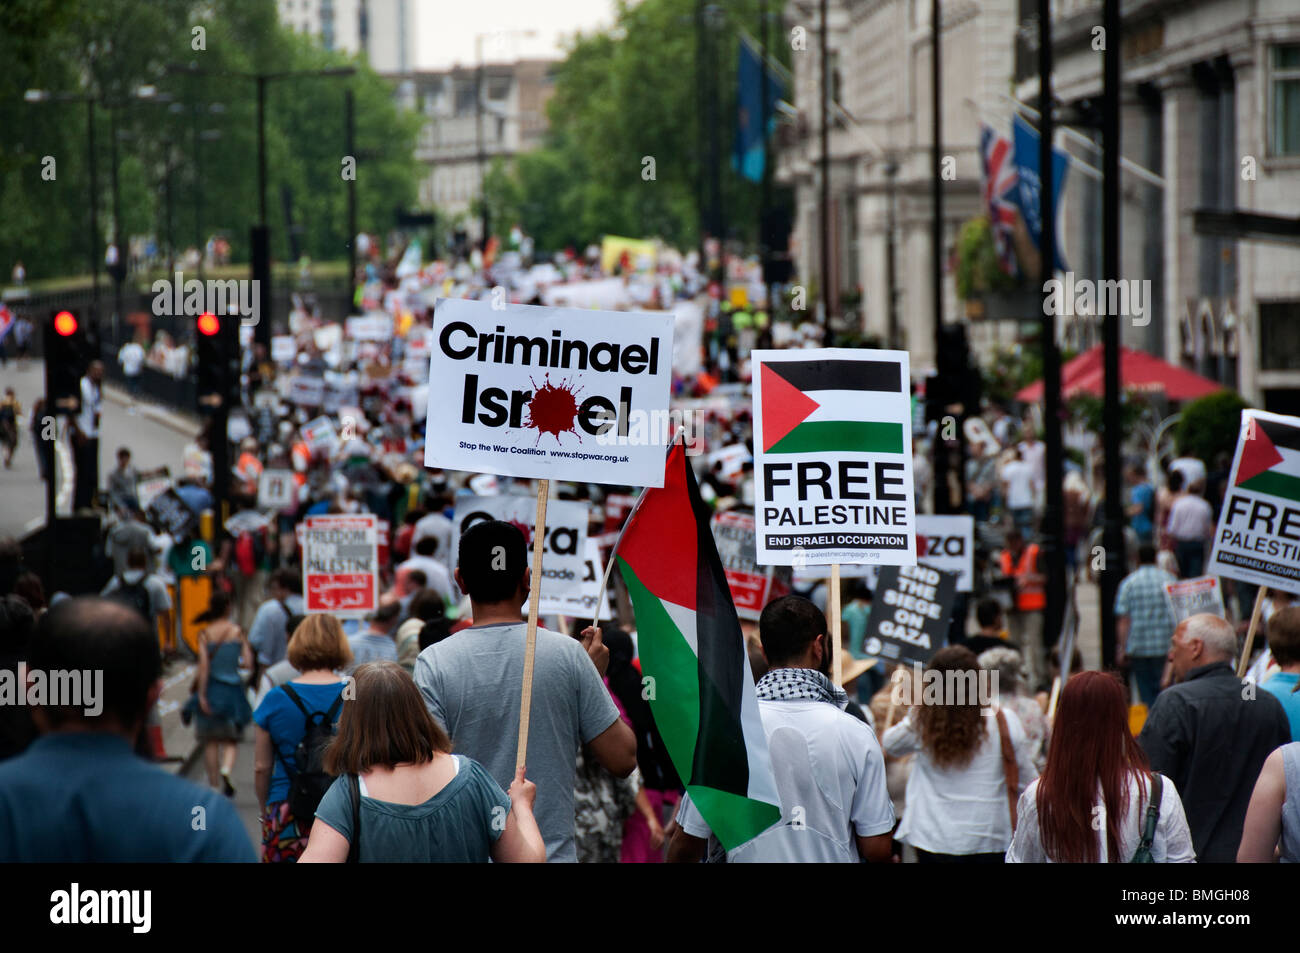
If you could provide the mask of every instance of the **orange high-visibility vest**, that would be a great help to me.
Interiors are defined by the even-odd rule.
[[[1002,551],[1000,560],[1002,575],[1018,578],[1036,572],[1039,550],[1038,544],[1030,544],[1025,547],[1017,564],[1013,568],[1011,551],[1007,550]],[[1044,610],[1046,603],[1045,587],[1040,583],[1032,583],[1022,584],[1018,582],[1015,597],[1016,609],[1022,611]]]

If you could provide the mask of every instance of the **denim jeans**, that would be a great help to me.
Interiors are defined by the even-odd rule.
[[[1160,691],[1160,683],[1166,662],[1166,656],[1155,657],[1130,657],[1128,661],[1142,703],[1150,709]]]

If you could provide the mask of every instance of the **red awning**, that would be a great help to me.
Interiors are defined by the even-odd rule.
[[[1121,389],[1160,393],[1172,401],[1184,401],[1198,398],[1222,389],[1223,385],[1165,361],[1151,354],[1122,347],[1120,358]],[[1097,345],[1062,366],[1062,390],[1066,400],[1081,390],[1097,396],[1102,396],[1104,387],[1103,346]],[[1044,395],[1043,381],[1039,380],[1018,392],[1015,399],[1026,404],[1040,402]]]

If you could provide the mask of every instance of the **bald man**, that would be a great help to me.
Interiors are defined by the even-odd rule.
[[[1232,664],[1237,652],[1236,632],[1228,621],[1210,614],[1197,614],[1180,623],[1173,634],[1168,659],[1177,683],[1157,696],[1138,740],[1154,769],[1170,778],[1181,793],[1198,861],[1234,863],[1252,790],[1266,757],[1276,748],[1290,741],[1289,723],[1281,704],[1269,693],[1237,677]]]

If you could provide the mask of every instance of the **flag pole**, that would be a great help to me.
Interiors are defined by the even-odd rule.
[[[1242,654],[1239,661],[1237,674],[1238,678],[1243,677],[1249,664],[1251,652],[1268,587],[1261,584],[1258,590]]]
[[[833,672],[833,681],[836,686],[842,685],[841,630],[841,596],[840,563],[831,563],[830,591],[828,604],[831,616],[831,629],[832,635],[831,644]]]
[[[525,765],[526,760],[534,668],[536,637],[542,576],[542,559],[549,486],[549,479],[539,479],[535,525],[533,539],[533,555],[530,579],[530,593],[524,658],[516,770]]]

